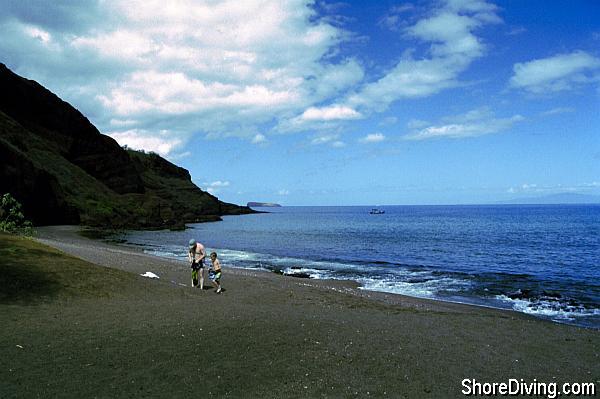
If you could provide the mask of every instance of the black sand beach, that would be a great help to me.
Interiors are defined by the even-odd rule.
[[[600,382],[600,332],[535,319],[518,313],[358,290],[351,282],[305,280],[268,273],[229,269],[224,258],[223,295],[189,287],[189,271],[186,264],[150,256],[134,250],[84,238],[72,227],[40,228],[37,241],[0,235],[0,266],[3,280],[0,307],[0,349],[0,397],[252,397],[269,398],[308,397],[352,397],[431,398],[462,397],[462,380],[468,378],[483,382],[507,382],[510,378],[533,382]],[[158,280],[138,276],[148,270],[160,276]]]

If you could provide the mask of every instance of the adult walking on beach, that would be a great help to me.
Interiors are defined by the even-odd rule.
[[[190,239],[189,246],[188,259],[190,263],[192,271],[191,273],[192,277],[192,287],[197,287],[199,286],[201,290],[203,289],[204,279],[204,260],[206,256],[205,247],[199,242],[194,239]]]

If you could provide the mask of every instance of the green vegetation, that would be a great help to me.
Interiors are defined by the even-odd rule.
[[[104,228],[184,228],[186,223],[220,219],[221,215],[252,213],[249,208],[224,203],[197,187],[192,181],[189,173],[155,154],[121,148],[115,140],[102,134],[77,110],[37,83],[18,76],[0,62],[0,140],[0,157],[2,164],[0,171],[0,192],[10,192],[23,206],[24,212],[35,225],[78,224]]]
[[[71,299],[75,297],[104,298],[116,295],[134,284],[137,276],[121,271],[92,265],[80,259],[69,256],[54,249],[38,243],[32,239],[0,233],[0,304],[12,304],[17,303],[26,304],[47,302],[59,299]]]
[[[25,219],[22,210],[21,204],[15,199],[14,199],[10,193],[5,193],[0,200],[0,231],[11,233],[16,233],[30,236],[33,235],[33,228],[31,222]]]
[[[54,196],[56,201],[62,208],[56,212],[61,213],[66,209],[77,215],[77,219],[52,221],[42,223],[80,223],[84,225],[106,228],[124,228],[128,227],[143,228],[170,227],[184,228],[184,223],[220,220],[220,215],[225,214],[247,213],[249,211],[231,204],[222,203],[218,199],[195,186],[186,170],[172,164],[154,153],[146,153],[142,151],[124,150],[140,175],[144,190],[140,193],[118,194],[66,158],[57,144],[23,127],[0,111],[0,150],[5,149],[25,167],[15,165],[14,180],[22,180],[27,188],[49,183],[53,192],[46,193],[49,197]],[[26,195],[28,201],[36,195]],[[30,204],[33,209],[41,208]]]

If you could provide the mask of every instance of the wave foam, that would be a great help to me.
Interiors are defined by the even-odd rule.
[[[510,298],[505,295],[497,295],[496,299],[511,305],[512,309],[523,313],[547,317],[557,321],[571,321],[577,318],[600,316],[600,309],[594,308],[587,308],[582,305],[567,303],[563,301],[546,299],[514,299]]]

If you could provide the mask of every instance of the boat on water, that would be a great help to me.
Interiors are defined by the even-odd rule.
[[[385,212],[385,210],[381,210],[377,208],[372,208],[369,213],[372,214],[384,214]]]

